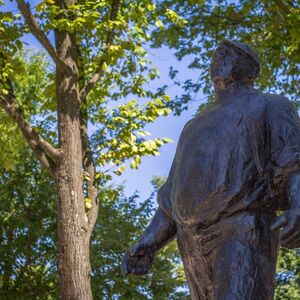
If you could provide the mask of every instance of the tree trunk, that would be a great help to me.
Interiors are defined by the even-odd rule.
[[[57,170],[56,176],[58,195],[58,268],[60,280],[60,294],[63,299],[78,300],[76,299],[87,300],[92,299],[90,280],[90,273],[89,248],[91,231],[88,228],[88,222],[85,209],[83,190],[82,151],[80,132],[80,103],[78,81],[77,54],[75,44],[75,37],[71,34],[67,32],[56,32],[56,45],[58,55],[67,66],[67,70],[62,70],[57,67],[56,76],[58,121],[60,146],[62,157]]]

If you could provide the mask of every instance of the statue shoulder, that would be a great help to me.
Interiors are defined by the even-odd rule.
[[[195,117],[193,118],[186,123],[181,132],[179,140],[179,144],[181,144],[181,143],[185,138],[185,137],[189,136],[189,132],[190,134],[191,130],[192,132],[194,127],[195,121],[198,117]]]
[[[271,94],[263,94],[264,96],[266,107],[267,111],[270,112],[290,111],[295,111],[296,108],[293,102],[291,101],[286,97],[281,95]]]
[[[193,117],[195,118],[190,119],[185,125],[182,131],[182,132],[191,128],[192,127],[194,122],[197,117]]]

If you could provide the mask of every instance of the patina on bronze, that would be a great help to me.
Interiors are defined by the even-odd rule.
[[[188,122],[182,132],[168,179],[158,192],[159,207],[152,221],[139,241],[128,250],[123,259],[122,268],[125,274],[144,274],[149,271],[156,253],[171,240],[176,237],[181,254],[192,300],[214,299],[221,300],[268,300],[274,298],[275,271],[278,249],[280,245],[290,248],[300,247],[300,120],[296,111],[291,102],[279,95],[265,94],[253,88],[253,84],[260,70],[258,56],[245,44],[226,40],[220,43],[213,56],[211,68],[211,75],[216,91],[216,102],[212,109]],[[279,210],[285,211],[280,217],[275,216]]]

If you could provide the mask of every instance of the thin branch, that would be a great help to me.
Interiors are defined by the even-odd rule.
[[[10,92],[6,98],[6,107],[5,109],[22,130],[23,131],[32,139],[48,154],[49,154],[54,161],[58,161],[60,158],[60,150],[54,147],[40,136],[23,118],[20,113],[20,110],[18,106],[16,98],[15,98],[11,92]]]
[[[60,158],[60,153],[59,149],[54,148],[51,144],[44,140],[24,119],[17,104],[17,101],[11,90],[5,97],[0,97],[0,105],[7,113],[13,120],[18,126],[26,140],[36,156],[41,162],[45,168],[49,170],[53,176],[56,165],[57,162]]]
[[[120,4],[120,0],[113,0],[112,3],[110,15],[110,21],[115,21],[117,17],[118,12]],[[114,30],[110,30],[107,35],[106,44],[107,45],[108,45],[112,44],[115,33]]]
[[[97,197],[98,195],[98,189],[96,185],[95,174],[96,176],[96,169],[90,144],[88,134],[88,114],[86,108],[86,97],[82,101],[82,107],[80,116],[81,128],[82,155],[83,159],[82,161],[84,173],[86,188],[86,196],[90,199],[91,203],[91,208],[87,211],[88,227],[91,232],[93,229],[98,215],[99,205]]]
[[[32,14],[28,3],[27,3],[23,0],[17,0],[19,10],[20,10],[31,32],[43,46],[47,51],[55,63],[58,67],[63,67],[64,65],[63,63],[57,54],[55,48],[54,48],[44,32],[42,30],[36,20]]]
[[[86,180],[87,188],[87,195],[91,202],[91,208],[87,211],[88,227],[90,231],[91,233],[93,229],[97,219],[99,207],[98,196],[98,189],[96,185],[95,175],[96,175],[94,162],[93,162],[92,158],[92,154],[90,150],[90,148],[88,148],[83,159],[83,162],[85,170],[85,176],[89,178]]]
[[[19,127],[25,139],[33,151],[34,154],[37,158],[48,171],[53,175],[54,175],[54,165],[47,155],[45,153],[40,147],[23,129]],[[2,107],[10,116],[14,109],[11,109],[11,108],[3,98],[0,98],[0,104]]]
[[[83,168],[85,173],[86,193],[91,202],[91,208],[87,212],[87,217],[89,225],[88,226],[90,231],[94,230],[93,229],[98,215],[99,205],[97,197],[98,195],[98,189],[96,185],[95,174],[96,176],[96,170],[92,152],[89,141],[88,132],[87,120],[86,101],[86,97],[84,103],[84,107],[81,112],[81,139],[82,143],[83,163]]]
[[[106,43],[104,51],[101,58],[100,59],[98,65],[98,67],[95,73],[80,92],[80,97],[83,98],[87,97],[88,94],[93,88],[101,77],[103,73],[103,65],[105,62],[105,56],[110,46],[112,45],[115,34],[115,32],[113,29],[108,31],[106,39]],[[110,21],[114,21],[116,20],[120,4],[120,0],[113,0],[112,3],[110,15]]]
[[[91,208],[87,212],[88,230],[91,232],[93,229],[98,215],[99,205],[97,197],[98,195],[98,190],[95,179],[96,169],[92,151],[90,144],[88,133],[88,120],[87,101],[86,97],[81,99],[80,124],[82,148],[82,161],[83,169],[85,173],[85,179],[84,183],[86,184],[86,196],[90,199],[91,203]],[[84,69],[81,52],[79,46],[77,50],[79,59],[78,62],[79,73],[82,77],[79,77],[79,84],[81,87],[84,83]]]

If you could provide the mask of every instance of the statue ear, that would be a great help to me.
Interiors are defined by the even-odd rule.
[[[249,81],[250,80],[253,82],[256,80],[259,75],[260,71],[260,67],[255,65],[254,65],[252,69],[252,71],[249,77]]]
[[[248,77],[249,82],[251,82],[251,83],[255,81],[256,78],[257,77],[253,75]]]

